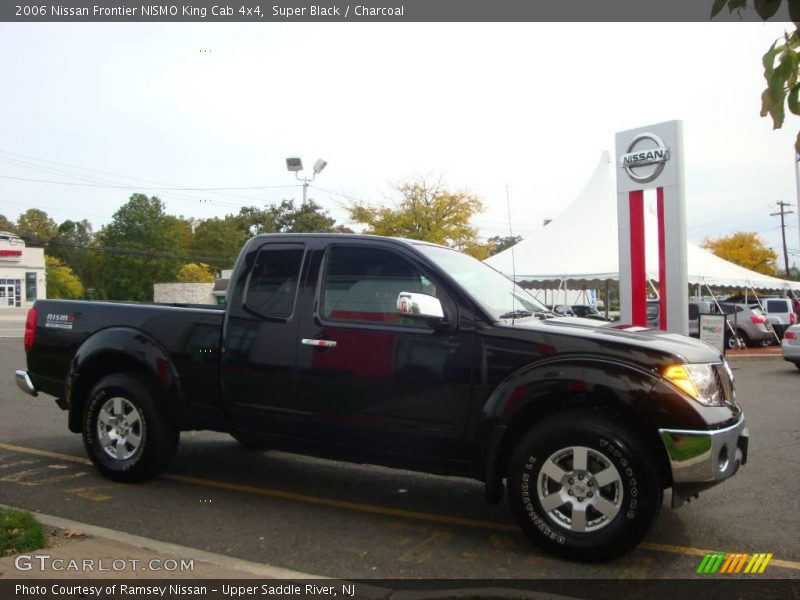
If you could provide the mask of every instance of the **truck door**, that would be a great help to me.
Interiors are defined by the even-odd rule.
[[[450,461],[463,454],[463,432],[470,397],[474,343],[474,332],[457,326],[458,308],[454,299],[435,278],[416,262],[411,252],[407,254],[392,246],[382,247],[373,241],[367,244],[355,242],[329,245],[324,256],[317,286],[314,318],[301,322],[297,343],[298,371],[295,406],[298,412],[297,433],[307,439],[389,455],[416,455],[425,461]],[[401,315],[396,308],[398,294],[403,291],[429,294],[441,299],[447,318],[455,325],[448,331],[438,330],[422,321]]]
[[[234,423],[242,429],[281,435],[290,432],[298,319],[295,308],[301,269],[305,253],[304,243],[278,243],[270,241],[246,256],[246,267],[238,275],[238,280],[234,282],[223,335],[222,381],[226,407]]]

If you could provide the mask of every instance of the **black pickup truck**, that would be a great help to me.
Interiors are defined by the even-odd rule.
[[[498,503],[505,492],[521,528],[539,545],[556,554],[580,560],[601,560],[623,553],[640,542],[661,508],[663,490],[672,487],[672,506],[733,475],[746,460],[748,435],[742,410],[736,400],[732,373],[722,355],[709,345],[680,335],[557,317],[500,273],[464,254],[424,242],[358,235],[282,234],[253,237],[240,254],[227,291],[227,308],[77,301],[37,301],[28,316],[24,340],[28,369],[16,371],[17,384],[28,394],[49,393],[68,414],[69,430],[82,434],[88,455],[102,475],[128,483],[153,477],[167,467],[176,450],[180,431],[202,429],[228,432],[243,445],[474,478],[484,482],[487,500]]]

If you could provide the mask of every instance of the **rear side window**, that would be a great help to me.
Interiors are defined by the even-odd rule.
[[[419,321],[408,320],[397,312],[397,298],[400,292],[415,292],[436,296],[436,289],[411,262],[398,254],[387,250],[363,247],[333,246],[327,253],[321,312],[325,320],[394,324],[420,327]]]
[[[259,250],[248,280],[244,304],[249,310],[266,317],[286,318],[292,313],[294,305],[304,249],[300,244],[268,244]]]
[[[791,312],[787,300],[767,300],[766,305],[766,311],[769,313],[786,313]]]

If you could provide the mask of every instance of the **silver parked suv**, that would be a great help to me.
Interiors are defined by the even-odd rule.
[[[771,344],[777,341],[772,326],[757,303],[750,304],[736,303],[721,303],[720,305],[724,313],[729,315],[729,320],[732,324],[738,336],[744,344],[751,347]]]

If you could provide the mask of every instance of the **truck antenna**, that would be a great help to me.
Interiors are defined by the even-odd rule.
[[[512,270],[512,286],[511,290],[512,304],[512,315],[515,311],[515,291],[516,281],[515,258],[515,252],[514,248],[515,244],[512,244],[511,248]],[[511,213],[511,205],[508,184],[505,187],[506,192],[509,236],[513,241],[513,235]],[[512,316],[512,323],[514,319]]]

